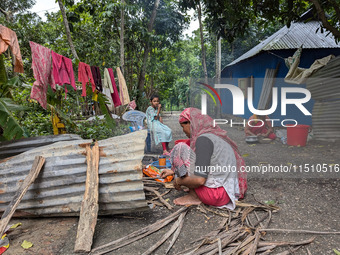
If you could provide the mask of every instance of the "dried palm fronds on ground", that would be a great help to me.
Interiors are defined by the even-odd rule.
[[[253,204],[241,202],[237,202],[237,208],[233,211],[207,206],[202,204],[198,206],[182,207],[178,210],[167,217],[117,240],[93,249],[90,254],[105,254],[127,245],[148,236],[175,221],[168,231],[164,235],[157,238],[152,246],[147,249],[143,254],[150,254],[156,251],[168,239],[170,243],[164,253],[168,254],[180,235],[187,213],[190,208],[195,209],[202,213],[208,220],[214,215],[222,217],[220,224],[216,229],[192,242],[185,247],[191,247],[177,254],[199,255],[203,254],[214,255],[212,254],[234,255],[249,255],[262,254],[262,255],[275,253],[280,255],[291,254],[304,246],[313,242],[315,237],[300,241],[266,241],[265,237],[271,233],[297,233],[322,235],[331,234],[340,234],[340,232],[328,232],[304,230],[272,229],[268,228],[272,218],[279,209],[277,206],[264,204],[255,199],[257,204]],[[150,203],[172,209],[164,198],[169,192],[160,193],[158,188],[151,187],[149,186],[144,190],[148,191],[147,196],[151,196]],[[278,247],[286,247],[286,251],[279,250]],[[160,202],[154,201],[158,199]]]
[[[279,211],[278,207],[270,205],[256,205],[238,202],[236,210],[232,211],[223,209],[219,209],[203,205],[204,204],[197,206],[197,209],[203,213],[212,213],[224,217],[224,219],[219,227],[213,231],[193,242],[193,247],[186,250],[177,255],[188,254],[193,254],[198,255],[203,254],[207,254],[211,255],[216,254],[225,254],[230,255],[241,254],[245,255],[254,254],[261,252],[266,252],[263,254],[269,254],[276,248],[282,246],[299,246],[311,243],[315,238],[300,242],[265,242],[260,240],[267,234],[260,225],[263,223],[265,227],[268,227],[272,216],[272,212]],[[258,213],[264,214],[259,218]]]

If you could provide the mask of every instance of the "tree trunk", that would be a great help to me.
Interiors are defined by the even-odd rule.
[[[71,51],[74,57],[79,60],[79,58],[77,54],[74,46],[73,43],[71,36],[70,29],[69,30],[69,25],[66,14],[64,6],[62,2],[62,0],[58,0],[58,2],[63,19],[63,21],[65,28],[68,42],[71,49]]]
[[[215,80],[215,84],[220,84],[221,82],[221,38],[216,37],[216,69]],[[221,118],[221,107],[223,106],[218,105],[217,110],[217,117],[220,118]],[[219,89],[217,89],[218,94],[220,94],[221,90]]]
[[[333,36],[339,40],[340,40],[340,31],[335,27],[330,24],[327,17],[325,13],[325,11],[322,7],[321,2],[320,4],[319,0],[309,0],[309,2],[313,3],[317,12],[318,16],[321,21],[324,28],[325,28],[333,34]],[[340,17],[340,12],[339,8],[337,4],[333,5],[333,7],[335,10],[338,17],[339,19]]]
[[[138,98],[140,98],[141,97],[144,90],[145,74],[146,67],[147,63],[148,56],[150,49],[149,41],[148,40],[145,44],[144,51],[143,62],[139,78],[138,87]],[[148,33],[151,33],[153,28],[155,18],[156,18],[157,11],[160,1],[161,0],[155,0],[154,8],[153,9],[148,26]]]
[[[4,14],[6,18],[6,20],[8,23],[13,22],[13,15],[10,14],[12,13],[8,11],[8,12],[1,8],[0,7],[0,12]]]
[[[216,74],[217,82],[220,82],[221,76],[221,38],[218,38],[217,41],[217,57],[216,70]]]
[[[200,0],[198,2],[197,11],[198,9],[198,17],[199,23],[200,35],[201,43],[202,61],[203,71],[204,73],[205,83],[208,83],[208,76],[206,62],[206,55],[204,43],[203,31],[202,16],[201,5]]]
[[[234,42],[232,42],[231,45],[231,51],[232,61],[234,61],[234,53],[235,47],[234,46]]]
[[[120,37],[120,64],[122,73],[124,74],[124,64],[125,66],[124,57],[124,29],[125,23],[124,16],[125,0],[121,0],[122,7],[121,8],[121,20]]]

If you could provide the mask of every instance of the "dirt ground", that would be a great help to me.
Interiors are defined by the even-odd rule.
[[[329,168],[340,163],[339,143],[333,143],[310,141],[306,147],[294,147],[275,142],[268,144],[262,144],[250,145],[244,142],[244,133],[242,128],[222,126],[237,144],[248,166],[268,165],[289,167],[295,165],[306,171],[305,164],[309,164],[310,173],[302,173],[298,171],[289,173],[248,173],[248,189],[245,202],[254,202],[254,198],[259,201],[270,201],[280,207],[279,211],[273,215],[272,222],[269,227],[283,229],[301,229],[321,231],[340,231],[340,173],[330,173]],[[74,217],[64,218],[13,219],[11,223],[21,222],[22,226],[18,228],[8,235],[10,242],[10,248],[4,253],[9,255],[28,254],[73,254],[78,218]],[[95,231],[93,248],[115,240],[165,217],[171,213],[168,209],[160,206],[145,212],[107,217],[99,217]],[[169,254],[174,254],[189,247],[189,243],[216,228],[222,217],[213,214],[206,216],[193,207],[186,216],[183,229],[177,241]],[[313,243],[299,250],[293,254],[308,254],[307,247],[311,254],[334,254],[333,249],[340,250],[340,235],[318,235]],[[108,254],[141,254],[161,237],[170,227],[170,225],[157,232],[137,242]],[[268,233],[263,239],[276,241],[287,240],[299,241],[311,238],[311,234],[278,234]],[[165,123],[172,128],[174,140],[185,138],[178,123],[178,113],[167,114],[164,119]],[[165,197],[173,205],[172,200],[184,193],[172,189]],[[327,164],[328,171],[324,173],[311,173],[313,164],[315,172],[321,164]],[[20,247],[24,239],[33,243],[33,247],[27,250]],[[164,254],[169,242],[168,241],[157,250],[154,254]],[[160,144],[152,154],[161,153]],[[153,157],[145,157],[144,163],[148,163]],[[165,188],[160,188],[161,193]],[[180,207],[175,206],[175,211]],[[170,147],[174,146],[172,141]]]

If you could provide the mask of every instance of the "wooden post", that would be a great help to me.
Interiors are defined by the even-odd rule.
[[[76,240],[75,245],[74,252],[87,252],[91,251],[91,247],[92,245],[94,232],[97,221],[98,209],[98,195],[99,178],[98,174],[99,166],[99,149],[98,142],[95,143],[92,149],[90,145],[86,146],[87,172],[86,183],[84,197],[81,207]]]
[[[17,191],[12,200],[4,212],[1,218],[0,225],[0,236],[2,236],[9,222],[15,211],[21,200],[26,193],[29,187],[35,180],[39,174],[41,169],[44,164],[45,160],[45,158],[41,156],[36,156],[31,169],[29,173]]]

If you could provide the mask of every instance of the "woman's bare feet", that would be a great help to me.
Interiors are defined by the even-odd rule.
[[[194,190],[190,189],[189,194],[182,197],[180,197],[174,200],[174,204],[179,205],[198,205],[202,203],[199,199],[197,195]]]
[[[185,192],[189,192],[190,191],[189,188],[183,187],[182,186],[182,190]]]

